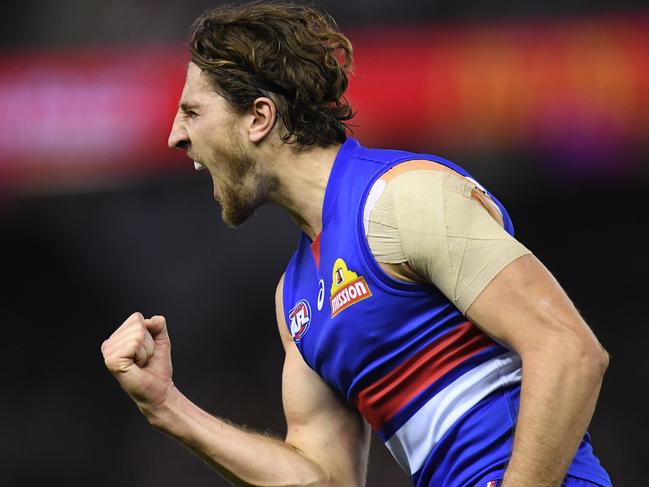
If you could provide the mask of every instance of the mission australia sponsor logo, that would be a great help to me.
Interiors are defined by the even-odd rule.
[[[303,299],[296,303],[289,313],[290,327],[290,331],[294,341],[297,342],[302,338],[307,331],[311,322],[311,308],[307,300]]]
[[[331,299],[331,316],[333,317],[345,309],[362,300],[371,296],[372,294],[364,278],[349,270],[343,259],[339,258],[334,263],[332,276]]]

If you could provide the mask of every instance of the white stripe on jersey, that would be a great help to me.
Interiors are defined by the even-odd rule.
[[[387,440],[386,445],[403,470],[411,475],[417,472],[423,465],[430,452],[452,426],[468,411],[488,395],[499,388],[521,382],[521,359],[515,352],[508,352],[485,362],[467,372],[436,394],[425,404],[396,432]]]

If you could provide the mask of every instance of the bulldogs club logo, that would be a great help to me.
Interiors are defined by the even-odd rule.
[[[372,296],[372,294],[364,278],[349,270],[343,259],[339,258],[334,263],[332,275],[331,299],[331,312],[332,318],[343,310],[356,303]]]
[[[291,334],[295,342],[298,342],[307,331],[311,321],[311,309],[307,300],[303,299],[296,303],[289,313],[290,329]]]

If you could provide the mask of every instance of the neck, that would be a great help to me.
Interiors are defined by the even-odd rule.
[[[322,215],[325,191],[334,162],[341,145],[337,144],[325,148],[315,147],[300,151],[296,151],[293,146],[282,143],[278,148],[279,153],[274,153],[272,167],[277,184],[269,197],[270,201],[285,209],[300,228],[312,241],[322,231]]]

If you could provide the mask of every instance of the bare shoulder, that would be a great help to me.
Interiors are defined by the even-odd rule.
[[[282,274],[277,285],[275,295],[275,304],[277,325],[281,340],[285,350],[289,347],[293,347],[293,341],[288,329],[285,318],[283,304],[283,290],[285,274]]]
[[[283,300],[283,286],[285,277],[285,273],[283,273],[278,282],[275,293],[275,303],[276,307],[280,307],[281,304],[282,306]]]

